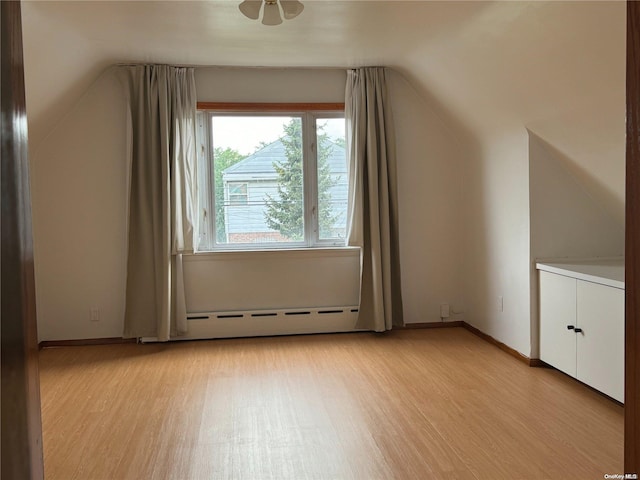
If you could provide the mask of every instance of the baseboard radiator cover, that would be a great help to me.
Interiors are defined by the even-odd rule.
[[[355,327],[358,315],[358,306],[332,306],[327,307],[292,308],[276,309],[199,312],[191,312],[187,314],[188,326],[187,334],[173,339],[180,340],[265,336],[278,335],[289,335],[315,333],[332,333],[358,331]],[[143,338],[142,341],[153,341],[154,339]]]

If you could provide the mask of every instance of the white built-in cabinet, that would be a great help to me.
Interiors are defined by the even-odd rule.
[[[590,275],[583,272],[594,273],[587,268],[564,270],[556,265],[546,265],[538,264],[539,274],[540,359],[558,369],[617,400],[623,402],[624,398],[624,285],[620,278],[620,270],[600,270],[600,274],[606,273],[606,277]]]

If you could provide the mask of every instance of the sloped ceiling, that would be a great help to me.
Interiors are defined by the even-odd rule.
[[[606,208],[619,217],[623,203],[625,15],[625,2],[499,2],[305,1],[305,10],[298,18],[272,28],[243,17],[237,9],[238,1],[220,1],[124,2],[27,2],[23,4],[26,86],[31,139],[36,144],[49,133],[106,66],[114,63],[145,62],[202,65],[302,67],[384,65],[397,69],[406,76],[461,141],[482,148],[507,132],[532,130],[567,157],[567,168],[600,196]]]

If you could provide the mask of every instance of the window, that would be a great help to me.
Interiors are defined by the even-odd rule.
[[[341,246],[345,244],[348,179],[345,145],[345,125],[343,111],[283,109],[281,105],[278,111],[260,108],[255,111],[230,112],[224,109],[199,110],[199,118],[201,142],[204,146],[199,166],[207,181],[200,184],[202,212],[199,250],[319,247],[326,246]]]
[[[229,182],[227,185],[228,197],[228,201],[227,205],[247,205],[248,201],[247,187],[248,183],[235,183]]]

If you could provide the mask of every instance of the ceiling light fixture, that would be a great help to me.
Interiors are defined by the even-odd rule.
[[[260,16],[260,12],[264,3],[262,24],[271,26],[282,24],[282,15],[287,20],[292,19],[299,15],[304,10],[304,6],[299,0],[244,0],[239,6],[240,11],[247,17],[256,21]]]

